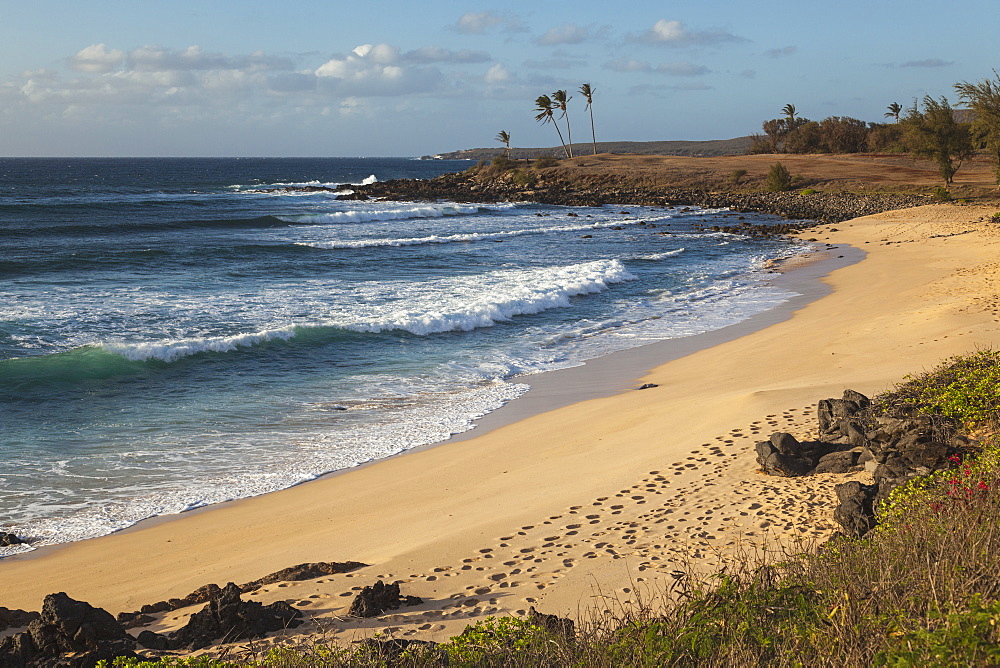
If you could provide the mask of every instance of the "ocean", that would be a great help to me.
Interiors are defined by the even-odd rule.
[[[393,178],[425,178],[468,168],[470,162],[379,158],[281,159],[3,159],[0,169],[0,529],[30,539],[31,547],[5,548],[0,555],[107,534],[151,517],[266,493],[473,429],[475,420],[525,393],[534,373],[572,366],[614,351],[718,329],[779,305],[795,295],[771,284],[766,262],[809,251],[807,244],[710,232],[703,227],[735,222],[728,210],[623,206],[569,208],[524,202],[488,203],[338,201],[331,192],[273,191],[290,186],[322,185],[339,188]],[[747,222],[774,222],[774,216],[742,214]]]

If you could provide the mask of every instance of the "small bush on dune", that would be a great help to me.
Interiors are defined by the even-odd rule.
[[[771,192],[782,192],[790,189],[793,181],[792,177],[785,166],[781,162],[776,162],[770,169],[767,176],[765,184],[767,190]]]
[[[748,170],[744,169],[734,169],[730,174],[729,180],[732,185],[739,185],[743,178],[748,174]]]
[[[948,202],[952,200],[952,196],[948,189],[942,186],[937,186],[934,191],[932,195],[935,201],[942,202]]]
[[[541,169],[559,166],[559,160],[551,155],[545,155],[539,157],[534,160],[533,165],[536,168]]]

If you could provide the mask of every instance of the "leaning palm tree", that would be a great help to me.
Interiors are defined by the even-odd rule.
[[[788,124],[790,128],[794,128],[795,123],[796,109],[793,104],[787,104],[782,108],[782,112],[788,119]]]
[[[535,111],[539,112],[534,118],[543,124],[552,122],[556,129],[562,146],[567,157],[570,156],[568,152],[559,127],[554,118],[554,114],[555,106],[551,98],[547,95],[541,95],[535,100],[536,107]]]
[[[570,124],[568,119],[567,104],[571,97],[567,97],[567,90],[558,90],[553,93],[552,98],[556,107],[562,111],[562,118],[565,119],[567,126],[567,139],[568,155],[570,158],[574,157],[573,153]]]
[[[592,129],[593,155],[597,155],[596,136],[594,129],[594,123],[592,107],[592,99],[594,91],[589,83],[585,83],[580,86],[579,91],[584,97],[586,100],[586,109],[589,110]]]
[[[505,145],[505,153],[508,160],[510,159],[510,134],[506,131],[502,130],[496,135],[495,139]]]
[[[897,123],[899,122],[900,115],[903,110],[902,106],[898,102],[894,102],[887,106],[887,110],[884,114],[884,117],[889,118],[894,118]]]

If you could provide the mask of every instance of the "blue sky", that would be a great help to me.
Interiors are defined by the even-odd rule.
[[[579,1],[572,3],[367,0],[363,2],[154,0],[104,1],[0,0],[0,156],[411,156],[492,144],[499,129],[509,131],[514,146],[549,146],[557,142],[553,129],[533,121],[534,99],[540,94],[592,84],[598,140],[719,139],[751,134],[789,102],[807,119],[841,114],[876,122],[893,100],[906,106],[926,94],[954,99],[953,83],[986,79],[1000,63],[995,33],[1000,23],[1000,1],[967,0],[960,5],[921,0],[722,2]],[[575,141],[589,141],[589,125],[579,93],[569,102]]]

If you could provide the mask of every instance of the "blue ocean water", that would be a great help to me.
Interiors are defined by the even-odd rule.
[[[112,532],[148,517],[272,491],[333,471],[445,439],[525,391],[531,373],[573,365],[612,351],[724,327],[777,305],[793,295],[768,283],[767,261],[807,250],[787,240],[757,239],[695,229],[734,214],[718,210],[636,207],[567,208],[522,202],[491,204],[338,201],[330,192],[269,191],[284,186],[325,185],[343,190],[374,179],[425,178],[468,167],[469,162],[337,158],[333,159],[0,159],[0,529],[30,537],[35,545],[72,541]],[[769,219],[745,214],[749,222]]]

